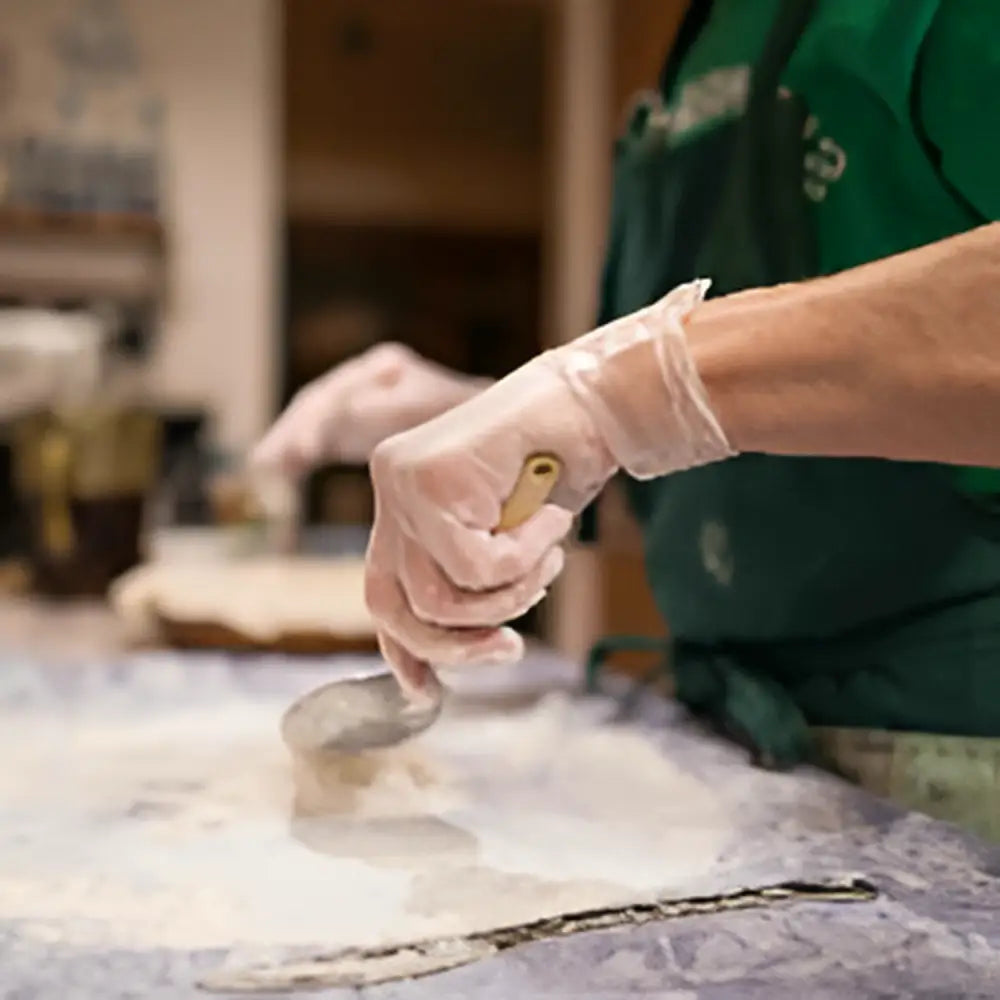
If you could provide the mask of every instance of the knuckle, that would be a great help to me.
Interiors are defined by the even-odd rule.
[[[536,595],[545,588],[539,581],[526,579],[499,590],[456,596],[451,595],[436,608],[434,613],[439,624],[456,628],[492,629],[519,616],[536,603]]]
[[[429,582],[423,582],[416,585],[410,585],[407,589],[407,595],[412,613],[420,620],[426,623],[447,625],[448,601],[442,600],[439,586]]]
[[[409,356],[412,352],[410,348],[398,341],[382,341],[369,349],[368,356],[379,359],[392,360]]]
[[[465,599],[461,596],[450,593],[440,603],[435,613],[438,623],[444,626],[455,628],[471,628],[484,627],[492,624],[482,605],[481,601],[474,597]]]
[[[528,610],[536,603],[539,592],[544,592],[544,585],[539,579],[523,579],[509,589],[503,608],[498,609],[503,615],[502,621],[509,621],[519,616]]]
[[[449,480],[445,469],[444,474],[438,462],[424,460],[412,466],[410,470],[410,481],[408,485],[418,494],[437,506],[444,507],[451,492],[449,488]]]
[[[456,586],[464,590],[476,592],[487,589],[488,583],[480,560],[473,558],[467,553],[455,546],[447,562],[447,575]]]
[[[364,599],[369,612],[377,619],[387,618],[392,611],[395,603],[393,592],[393,582],[381,573],[370,571],[365,573],[364,586]]]
[[[530,569],[525,553],[519,550],[512,550],[500,555],[495,564],[495,573],[499,582],[505,582],[512,583],[523,578]]]
[[[369,471],[371,479],[376,488],[384,485],[394,473],[395,461],[392,445],[388,439],[376,445],[371,454],[369,461]]]
[[[286,413],[293,414],[310,411],[320,406],[326,397],[331,378],[336,373],[332,373],[306,385],[297,391],[286,409]]]
[[[371,348],[366,353],[367,358],[382,372],[388,372],[401,367],[412,360],[415,355],[412,349],[399,342],[382,342]]]

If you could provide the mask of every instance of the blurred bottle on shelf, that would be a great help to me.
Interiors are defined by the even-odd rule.
[[[46,596],[67,597],[102,594],[110,581],[140,560],[143,549],[146,500],[155,484],[160,464],[160,418],[142,402],[145,395],[130,363],[109,353],[110,334],[106,320],[89,310],[72,311],[11,309],[0,313],[0,398],[2,415],[9,418],[14,482],[21,507],[28,560],[35,589]]]

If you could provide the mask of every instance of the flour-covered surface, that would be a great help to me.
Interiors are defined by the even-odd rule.
[[[280,664],[235,666],[225,658],[146,654],[110,667],[97,662],[56,678],[29,663],[10,662],[0,673],[0,752],[18,765],[0,770],[0,917],[19,921],[26,936],[94,947],[243,948],[254,951],[286,946],[361,947],[470,933],[570,911],[619,904],[654,893],[688,895],[714,888],[713,868],[735,831],[735,815],[710,786],[685,773],[635,727],[606,725],[612,706],[554,693],[494,710],[491,695],[452,696],[439,723],[417,739],[379,753],[293,762],[278,736],[278,721],[296,685]],[[363,671],[368,663],[342,661],[339,669]]]
[[[371,989],[376,997],[674,996],[687,998],[869,996],[1000,996],[1000,855],[942,826],[897,812],[821,774],[775,775],[749,770],[738,753],[690,727],[671,706],[649,700],[639,721],[609,725],[610,705],[537,694],[574,680],[563,662],[539,653],[514,676],[485,673],[425,738],[372,774],[351,777],[325,820],[296,804],[289,762],[276,734],[280,713],[289,700],[332,673],[279,660],[233,663],[221,657],[136,656],[109,662],[0,662],[0,742],[8,761],[0,786],[0,982],[11,997],[195,997],[195,981],[214,970],[306,958],[339,947],[453,934],[559,912],[663,895],[698,896],[794,880],[864,875],[884,893],[875,903],[807,904],[668,921],[631,929],[532,943],[439,976]],[[336,669],[355,672],[371,664],[341,661]]]

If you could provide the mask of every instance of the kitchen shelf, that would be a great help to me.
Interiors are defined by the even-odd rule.
[[[0,296],[39,301],[56,299],[108,297],[134,301],[156,300],[162,296],[164,280],[165,242],[163,227],[159,220],[147,216],[111,213],[66,213],[3,208],[0,212]]]

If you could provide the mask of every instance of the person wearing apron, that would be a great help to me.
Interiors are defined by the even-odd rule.
[[[673,679],[679,700],[749,747],[758,761],[777,767],[818,758],[878,791],[1000,839],[1000,746],[987,737],[1000,737],[1000,523],[1000,478],[996,472],[874,460],[790,458],[750,454],[650,482],[626,484],[644,533],[648,576],[657,605],[671,629]],[[982,9],[987,41],[969,44],[975,4],[918,0],[694,0],[660,80],[660,91],[639,103],[616,150],[612,224],[602,288],[601,324],[647,305],[693,275],[711,276],[713,295],[828,274],[946,237],[1000,217],[1000,184],[985,182],[980,143],[954,141],[954,111],[969,116],[979,58],[1000,59],[996,15]]]
[[[671,668],[677,695],[693,712],[745,744],[759,763],[779,768],[817,759],[882,793],[1000,839],[1000,614],[1000,479],[994,471],[873,460],[793,458],[746,454],[655,480],[626,484],[644,533],[649,584],[671,634]],[[713,296],[833,273],[965,231],[1000,215],[1000,186],[993,181],[997,132],[970,133],[969,117],[1000,56],[997,14],[982,0],[693,0],[656,93],[639,102],[616,149],[611,225],[602,284],[601,325],[641,309],[695,276],[710,277]]]

